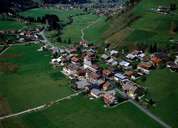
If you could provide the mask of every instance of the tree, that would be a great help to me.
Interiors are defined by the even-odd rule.
[[[68,38],[68,44],[71,44],[72,43],[71,38]]]
[[[170,9],[171,11],[175,11],[176,9],[176,4],[175,3],[171,3],[170,5]]]

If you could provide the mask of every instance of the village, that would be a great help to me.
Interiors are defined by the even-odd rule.
[[[75,91],[84,91],[86,95],[90,96],[90,99],[97,98],[102,98],[107,107],[116,105],[120,103],[119,99],[123,98],[125,100],[120,100],[123,101],[129,99],[135,100],[145,105],[149,104],[154,105],[152,99],[148,99],[144,97],[147,89],[142,86],[138,84],[134,81],[140,78],[146,79],[146,76],[150,74],[152,70],[162,66],[169,68],[171,72],[178,71],[178,57],[177,55],[175,61],[171,61],[167,54],[161,52],[157,52],[153,54],[149,55],[140,50],[135,50],[130,53],[124,53],[123,51],[119,52],[119,51],[107,48],[104,49],[103,54],[98,54],[97,48],[94,44],[90,44],[86,41],[82,40],[79,44],[72,47],[64,48],[51,47],[47,44],[44,44],[38,51],[50,50],[52,54],[52,58],[50,62],[55,68],[60,68],[62,73],[66,75],[67,77],[71,79],[72,84],[71,88]],[[135,66],[135,61],[137,63]],[[121,95],[119,98],[119,93]]]
[[[126,100],[130,99],[135,100],[143,105],[153,105],[153,99],[144,96],[147,91],[147,89],[135,82],[138,78],[146,79],[146,76],[150,74],[152,70],[153,70],[161,66],[166,67],[170,69],[170,71],[178,71],[178,55],[174,61],[169,61],[171,60],[166,53],[161,52],[157,52],[150,55],[145,53],[144,51],[135,49],[135,50],[129,53],[108,48],[104,48],[103,53],[98,53],[98,48],[93,44],[89,43],[85,40],[81,40],[77,45],[69,46],[71,47],[61,48],[55,47],[50,44],[48,44],[41,34],[44,28],[37,28],[39,29],[24,31],[2,31],[1,35],[3,34],[16,35],[16,41],[9,45],[17,44],[21,44],[23,42],[27,42],[27,44],[33,43],[38,41],[42,44],[41,48],[37,50],[38,52],[45,51],[51,51],[52,57],[50,63],[53,67],[58,68],[62,71],[61,72],[71,79],[72,86],[70,87],[75,91],[84,91],[86,95],[88,95],[91,100],[95,98],[101,98],[104,102],[106,106],[113,106],[118,104]],[[7,44],[3,46],[8,46]]]

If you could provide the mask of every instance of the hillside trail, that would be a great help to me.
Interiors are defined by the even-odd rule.
[[[80,30],[81,32],[81,40],[86,41],[87,41],[85,38],[85,32],[84,31],[88,29],[97,23],[101,18],[100,17],[98,18],[94,21],[92,21],[89,25],[85,27]]]

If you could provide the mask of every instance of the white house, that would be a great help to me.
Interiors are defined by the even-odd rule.
[[[121,61],[119,64],[122,68],[127,69],[131,69],[132,67],[129,62],[125,61]]]

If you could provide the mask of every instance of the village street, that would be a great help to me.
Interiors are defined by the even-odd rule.
[[[135,106],[140,110],[143,112],[158,123],[165,128],[171,128],[171,126],[170,126],[161,120],[160,119],[160,118],[156,116],[147,109],[142,106],[135,101],[131,99],[126,100],[131,103]],[[120,94],[125,98],[127,98],[127,95],[123,92],[117,88],[116,87],[116,91]]]

